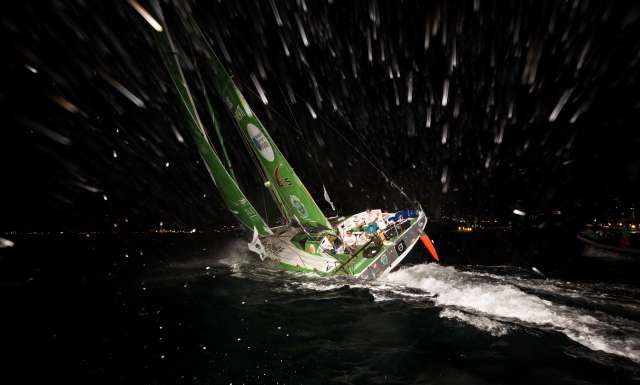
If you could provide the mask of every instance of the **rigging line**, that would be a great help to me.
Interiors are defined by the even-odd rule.
[[[193,107],[196,108],[185,78],[180,66],[180,63],[178,57],[178,52],[173,45],[172,40],[169,38],[169,50],[160,49],[160,54],[165,65],[169,73],[169,77],[173,85],[179,96],[179,99],[182,103],[183,107],[187,110],[187,114],[194,125],[199,128],[204,138],[211,147],[212,151],[216,153],[207,134],[202,124],[196,111],[189,108],[190,102]],[[223,206],[227,206],[225,200],[218,194],[213,194],[219,202],[222,202]],[[179,80],[181,80],[184,87],[183,91],[179,85]],[[201,154],[201,158],[206,166],[206,161]],[[210,168],[207,166],[207,170],[211,176]],[[164,32],[168,34],[168,30]]]
[[[239,133],[245,147],[248,151],[253,162],[264,182],[266,184],[269,180],[249,142],[245,132],[238,126],[232,113],[227,109],[226,109]],[[284,205],[277,193],[275,192],[274,188],[269,185],[267,188],[283,218],[287,227],[291,224],[291,218],[289,218],[284,207]],[[206,47],[210,52],[204,52],[207,60],[211,60],[209,53],[215,56],[215,52],[206,35],[194,18],[190,19],[190,24],[198,30],[200,38],[199,40],[204,43]],[[228,75],[230,83],[234,83],[233,75],[229,73]],[[223,96],[217,95],[221,98]],[[264,201],[264,195],[262,194]]]
[[[393,187],[400,192],[400,194],[410,202],[417,202],[416,199],[411,199],[397,184],[389,175],[388,173],[381,164],[376,165],[369,157],[365,155],[347,139],[337,129],[321,116],[319,116],[321,120],[335,132],[361,156],[375,168],[389,183]],[[212,52],[214,51],[204,32],[196,21],[192,17],[191,23],[198,31],[203,41]],[[356,136],[366,150],[371,153],[371,152],[360,137],[358,137],[358,133],[356,131]],[[276,111],[273,107],[266,105],[266,107],[275,112],[284,119],[283,115]],[[253,94],[256,95],[251,89],[250,87],[243,87]],[[281,88],[280,91],[282,93]]]
[[[307,148],[311,147],[311,150],[316,159],[316,162],[312,162],[317,175],[321,182],[324,188],[325,185],[324,180],[320,171],[317,164],[317,160],[319,159],[318,155],[313,146],[309,146],[308,143],[310,143],[309,139],[306,135],[304,130],[301,129],[296,119],[292,109],[286,98],[283,91],[279,84],[277,84],[278,88],[285,103],[288,109],[292,119],[297,129],[302,132],[306,143]]]
[[[345,142],[359,153],[359,155],[372,165],[389,183],[392,187],[399,191],[401,195],[411,202],[416,200],[410,198],[389,175],[389,174],[381,164],[375,164],[368,156],[363,153],[337,129],[326,119],[319,115],[317,116],[330,128],[342,138]],[[373,157],[374,155],[356,131],[356,138],[359,139],[361,146],[370,153]],[[259,96],[248,87],[247,87],[251,93],[257,96]],[[273,107],[267,105],[268,109],[275,111]],[[296,94],[292,89],[292,93],[300,98],[300,95]],[[278,115],[284,118],[281,114],[276,111]],[[281,88],[280,91],[282,93]],[[286,104],[286,97],[285,102]]]
[[[282,119],[286,126],[299,130],[302,134],[306,141],[306,137],[304,132],[298,125],[292,110],[288,103],[286,102],[286,98],[282,90],[278,84],[278,87],[288,107],[292,117],[295,123],[295,126],[291,124],[285,116],[273,107],[267,104],[265,107],[276,115]],[[319,169],[316,162],[312,162],[320,180],[323,187],[323,191],[326,190],[325,184]],[[238,81],[243,87],[243,88],[256,97],[260,97],[259,95],[244,83],[239,80]],[[300,227],[306,232],[306,231],[298,219],[296,218]],[[332,210],[334,213],[338,210]],[[317,159],[317,153],[316,156]]]
[[[274,187],[270,185],[270,180],[261,164],[255,151],[249,143],[250,140],[245,130],[241,129],[238,124],[234,123],[246,148],[249,153],[251,158],[253,161],[256,168],[259,172],[264,181],[263,183],[269,191],[285,221],[286,225],[290,225],[292,221],[287,212],[284,203]],[[235,118],[231,115],[231,119],[235,122]],[[232,115],[230,110],[228,114]],[[233,79],[229,80],[233,83]]]
[[[198,66],[196,57],[192,47],[191,51],[194,68],[196,73],[202,89],[202,93],[205,99],[206,103],[207,110],[209,114],[211,119],[218,138],[219,144],[222,150],[229,172],[233,178],[236,178],[232,164],[222,137],[221,128],[218,120],[211,104],[211,102],[207,94],[207,89],[203,78]]]
[[[265,195],[263,190],[261,193],[261,194],[263,202],[263,207],[265,215],[266,222],[268,225],[269,221],[269,216]]]
[[[325,119],[321,117],[324,123],[336,133],[348,144],[355,150],[381,174],[387,180],[390,185],[399,191],[401,195],[409,201],[415,201],[415,199],[412,200],[404,191],[395,181],[394,179],[389,176],[390,175],[384,168],[381,164],[376,165],[371,159],[360,151],[357,146],[352,143],[336,128]],[[360,140],[361,146],[370,152],[369,148],[365,145],[361,138],[358,137],[357,132],[356,137]]]
[[[283,120],[288,127],[293,128],[302,133],[304,139],[308,142],[308,138],[306,136],[305,131],[301,129],[297,121],[289,104],[287,103],[286,98],[281,88],[278,83],[278,87],[287,106],[294,122],[293,124],[281,113],[273,107],[269,105],[264,105],[269,111],[274,112],[277,116]],[[256,97],[260,97],[260,96],[243,82],[237,81],[243,85],[243,88]],[[317,174],[323,185],[324,185],[324,181],[321,174],[316,162],[312,162]],[[316,159],[318,154],[313,154],[316,155]]]
[[[318,116],[323,122],[337,134],[354,150],[364,159],[379,172],[380,172],[393,188],[394,188],[404,197],[410,202],[414,203],[416,200],[409,197],[389,175],[387,171],[381,168],[381,165],[377,165],[366,155],[361,152],[357,146],[356,146],[349,140],[336,128],[325,119],[319,116]],[[266,105],[267,108],[283,119],[287,122],[286,118],[272,106]],[[260,97],[249,87],[244,87],[255,96]],[[372,152],[364,144],[362,145],[367,151]],[[291,128],[297,128],[289,123],[288,124]],[[361,141],[362,143],[362,139],[358,138]]]
[[[268,189],[278,208],[287,223],[290,224],[291,222],[290,218],[287,215],[286,210],[283,203],[280,198],[271,185],[266,183],[270,183],[265,171],[259,161],[255,152],[249,143],[249,140],[245,132],[236,124],[234,124],[239,132],[242,140],[249,155],[253,162],[255,167],[258,171],[263,180],[263,186]],[[229,114],[232,113],[228,110]],[[233,116],[230,118],[235,119]]]
[[[388,175],[388,171],[384,170],[382,165],[376,165],[372,163],[370,159],[363,154],[359,154],[368,161],[380,172],[390,181],[392,180]],[[354,145],[346,139],[333,125],[331,125],[329,121],[323,117],[319,115],[316,116],[321,119],[324,123],[335,131],[338,132],[349,145]],[[374,155],[368,147],[362,138],[360,137],[357,131],[355,133],[361,143],[362,148],[363,147],[374,156]],[[291,90],[291,93],[295,95],[293,96],[297,96],[301,99],[305,99],[298,94]],[[286,103],[286,97],[285,100]]]
[[[302,224],[296,215],[295,215],[293,216],[296,221],[298,225],[309,238],[310,239],[314,238],[311,235]]]
[[[388,181],[391,186],[395,188],[406,198],[410,201],[411,200],[399,185],[389,176],[390,174],[381,164],[377,164],[372,161],[369,157],[362,153],[363,152],[358,151],[359,154],[373,166],[376,170],[382,174],[384,178]],[[324,123],[342,138],[348,144],[353,148],[357,150],[358,147],[354,146],[341,132],[326,119],[322,117],[320,117]],[[375,156],[362,139],[356,130],[356,137],[360,142],[361,146],[367,151],[375,158]]]

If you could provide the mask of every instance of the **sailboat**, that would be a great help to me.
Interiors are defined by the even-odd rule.
[[[325,215],[247,102],[229,74],[215,54],[203,33],[192,19],[192,26],[199,32],[207,52],[207,67],[211,73],[215,90],[237,129],[249,154],[254,160],[267,188],[286,221],[285,225],[270,227],[243,193],[231,170],[229,157],[222,143],[224,163],[212,143],[198,112],[183,72],[179,56],[160,8],[156,3],[156,10],[164,26],[157,39],[162,57],[178,95],[186,118],[185,122],[210,175],[227,208],[248,231],[253,232],[253,239],[249,244],[249,249],[257,254],[264,261],[285,270],[307,273],[314,273],[324,276],[346,275],[366,279],[376,279],[388,273],[402,261],[420,239],[435,258],[439,259],[432,243],[423,231],[428,219],[420,206],[394,212],[386,212],[380,209],[361,212],[329,220]],[[218,121],[212,120],[221,143],[222,141]],[[207,102],[207,108],[213,117],[212,104]]]

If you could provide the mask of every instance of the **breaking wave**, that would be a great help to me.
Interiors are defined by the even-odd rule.
[[[510,331],[509,323],[519,324],[523,326],[533,326],[560,332],[576,342],[591,349],[626,357],[640,364],[640,322],[580,306],[562,304],[525,291],[527,286],[533,286],[532,281],[520,278],[510,282],[502,277],[495,277],[469,272],[462,272],[450,267],[444,267],[434,264],[422,264],[397,270],[386,277],[385,282],[411,289],[419,289],[434,296],[430,299],[435,305],[445,307],[439,315],[444,318],[455,319],[473,326],[497,336],[506,334]],[[546,285],[544,280],[537,280],[541,286],[553,291],[556,298],[580,296],[581,287],[577,284],[570,287],[554,284]],[[627,307],[631,306],[640,311],[638,304],[627,304]]]
[[[346,286],[368,290],[376,301],[400,300],[408,303],[434,305],[442,308],[439,317],[464,323],[497,337],[508,334],[518,327],[531,327],[562,333],[572,340],[590,349],[628,358],[640,364],[640,313],[640,289],[623,285],[590,283],[574,283],[548,279],[531,278],[510,272],[495,274],[484,271],[464,271],[431,263],[402,268],[373,283],[349,277],[322,278],[312,274],[302,274],[285,272],[264,266],[246,249],[246,241],[236,240],[221,245],[209,251],[207,260],[199,259],[200,264],[214,264],[230,267],[234,276],[260,280],[287,282],[278,290],[291,291],[303,290],[320,291],[336,290]]]

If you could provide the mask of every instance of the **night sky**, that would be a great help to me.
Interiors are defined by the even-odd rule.
[[[203,65],[201,41],[182,20],[193,16],[255,111],[325,212],[333,214],[322,196],[324,184],[341,214],[371,206],[392,209],[405,205],[380,174],[384,171],[432,214],[508,217],[515,207],[532,214],[558,208],[579,222],[611,210],[616,200],[624,205],[638,204],[640,188],[640,2],[592,1],[266,1],[161,1],[168,26],[176,40],[190,86],[202,108],[202,94],[193,69]],[[154,40],[156,32],[129,2],[50,1],[20,4],[0,15],[0,28],[5,41],[0,80],[0,103],[3,122],[0,143],[0,231],[65,230],[138,230],[158,227],[211,229],[236,222],[223,207],[190,138]],[[251,197],[262,201],[265,195],[225,111],[212,94],[244,188]],[[140,0],[139,4],[154,15],[153,2]]]

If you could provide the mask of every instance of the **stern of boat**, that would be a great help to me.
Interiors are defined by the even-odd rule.
[[[401,263],[416,244],[420,236],[423,232],[427,222],[427,217],[421,209],[420,214],[410,226],[397,237],[387,244],[374,256],[366,267],[354,275],[359,278],[367,280],[371,280],[379,278],[389,273],[394,268]]]

